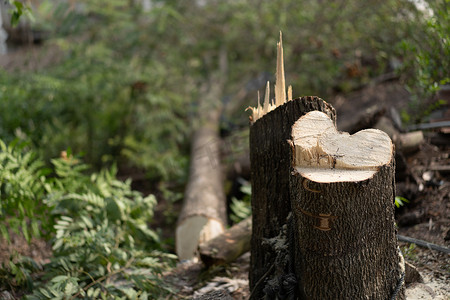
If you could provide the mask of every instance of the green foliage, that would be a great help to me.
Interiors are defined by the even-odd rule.
[[[186,175],[189,129],[187,125],[190,96],[179,88],[183,79],[176,69],[168,69],[165,62],[158,59],[159,53],[142,32],[152,28],[154,24],[146,24],[144,20],[140,20],[132,8],[123,10],[124,1],[81,1],[84,9],[72,9],[67,2],[58,2],[54,8],[48,0],[37,12],[37,26],[44,28],[53,28],[55,36],[74,34],[53,40],[49,43],[61,50],[59,62],[52,67],[35,73],[19,73],[13,74],[0,71],[0,81],[5,84],[0,88],[0,134],[7,142],[17,138],[31,140],[33,148],[46,150],[40,153],[48,160],[52,157],[58,156],[61,150],[70,147],[77,153],[84,152],[86,161],[97,167],[117,161],[147,170],[151,179],[181,179]],[[58,27],[46,22],[61,22]]]
[[[169,97],[150,91],[142,93],[134,90],[133,82],[138,82],[140,77],[150,81],[157,74],[139,75],[132,71],[136,66],[125,61],[123,65],[116,62],[116,57],[100,45],[92,45],[85,48],[81,47],[74,48],[73,57],[52,70],[52,74],[45,75],[39,74],[29,76],[14,76],[4,73],[0,75],[6,84],[0,92],[2,100],[0,105],[2,118],[0,122],[3,136],[10,140],[17,137],[31,139],[33,146],[41,150],[45,144],[44,154],[47,159],[57,156],[61,150],[70,146],[76,152],[84,151],[86,160],[97,165],[122,158],[127,158],[139,166],[153,170],[152,176],[167,178],[184,173],[186,164],[185,154],[179,145],[184,143],[187,133],[181,106],[177,104],[178,109],[172,109],[170,99],[183,100],[169,95]],[[163,168],[164,163],[173,168]],[[69,75],[66,70],[71,70]]]
[[[85,172],[90,168],[73,157],[69,151],[60,158],[52,160],[54,170],[51,177],[42,167],[44,162],[36,158],[36,154],[13,146],[7,146],[1,141],[2,151],[0,155],[2,162],[0,171],[2,199],[2,218],[9,221],[9,226],[14,229],[15,224],[21,225],[23,220],[30,222],[33,236],[38,236],[40,228],[48,228],[52,237],[53,256],[50,262],[43,266],[41,278],[32,278],[32,273],[41,268],[27,258],[11,260],[11,264],[1,267],[0,276],[10,286],[25,286],[33,292],[28,298],[33,299],[63,299],[70,297],[144,299],[171,292],[170,288],[161,280],[161,273],[172,265],[176,256],[162,252],[158,235],[147,226],[152,219],[156,200],[153,195],[145,196],[130,187],[131,181],[122,182],[115,178],[117,170],[115,167],[90,175]],[[29,239],[28,227],[21,226],[21,232]],[[6,231],[6,227],[2,221],[1,226]]]
[[[403,38],[398,44],[399,51],[403,58],[403,62],[402,66],[399,70],[408,89],[412,93],[413,99],[412,108],[417,117],[413,120],[403,119],[406,121],[411,121],[416,122],[425,116],[427,116],[436,104],[429,105],[428,100],[435,95],[441,85],[450,84],[450,62],[448,58],[450,55],[450,27],[447,25],[450,23],[449,4],[449,0],[431,0],[426,2],[428,7],[428,11],[422,12],[414,19],[419,25],[414,30],[410,30],[408,35]],[[438,104],[440,99],[436,99]]]
[[[411,261],[417,261],[417,253],[416,244],[412,243],[408,246],[402,247],[402,253],[406,259],[410,260]]]
[[[399,196],[395,196],[395,205],[397,208],[401,208],[400,207],[405,205],[405,203],[409,203],[409,200],[403,197]]]
[[[36,153],[24,151],[25,144],[20,144],[16,141],[8,145],[0,140],[0,235],[9,240],[9,235],[8,228],[17,234],[22,233],[28,242],[32,236],[38,237],[43,233],[48,232],[51,228],[52,224],[51,220],[43,222],[35,216],[44,216],[48,211],[48,207],[43,205],[41,201],[45,194],[52,191],[52,187],[46,180],[49,170],[44,167],[44,163],[36,157]]]
[[[42,266],[38,264],[30,258],[16,255],[12,254],[8,263],[3,263],[0,267],[0,288],[4,287],[10,290],[21,290],[25,289],[28,293],[33,289],[34,285],[33,283],[37,276],[35,275],[42,271]]]
[[[249,183],[245,184],[247,185],[242,185],[240,189],[244,196],[241,200],[239,200],[235,197],[232,198],[232,201],[230,205],[231,213],[230,218],[234,223],[238,223],[251,215],[251,187]]]
[[[151,220],[156,200],[153,194],[145,197],[130,188],[131,181],[122,182],[115,179],[116,169],[105,170],[87,177],[82,172],[87,168],[74,159],[61,159],[52,160],[57,175],[60,192],[53,193],[46,198],[45,203],[53,208],[53,214],[59,216],[55,226],[56,234],[53,243],[53,257],[48,265],[44,265],[46,283],[34,291],[30,299],[44,299],[63,298],[68,296],[77,297],[124,297],[128,299],[145,299],[149,293],[154,297],[170,290],[162,281],[160,275],[162,271],[168,268],[175,257],[159,251],[159,239],[156,233],[147,226]]]
[[[9,2],[13,7],[13,8],[10,13],[11,14],[11,18],[10,22],[13,27],[18,25],[21,17],[25,14],[28,18],[33,19],[31,12],[31,8],[27,5],[21,2],[13,0],[9,0]]]

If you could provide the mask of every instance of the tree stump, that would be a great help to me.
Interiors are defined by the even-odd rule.
[[[396,299],[404,299],[404,290],[403,286],[404,266],[397,244],[394,216],[395,185],[393,145],[388,135],[380,130],[372,129],[364,130],[352,135],[338,132],[333,122],[326,114],[319,112],[311,112],[300,118],[292,127],[293,171],[290,179],[291,201],[293,213],[295,268],[300,298],[306,299],[390,299],[396,294]]]
[[[353,135],[338,132],[336,128],[335,109],[318,97],[304,97],[292,100],[292,89],[288,88],[288,96],[286,100],[283,64],[283,54],[281,36],[278,45],[277,69],[275,89],[275,102],[269,103],[270,88],[267,83],[264,104],[251,107],[250,146],[253,227],[251,244],[250,281],[251,299],[404,299],[404,261],[398,248],[394,220],[395,179],[394,174],[394,147],[388,135],[380,130],[370,129],[361,131]]]
[[[292,126],[298,118],[310,111],[321,111],[326,113],[330,118],[335,119],[335,111],[333,107],[318,97],[302,97],[285,103],[256,121],[250,126],[250,151],[252,194],[252,220],[253,224],[251,246],[251,271],[249,275],[250,289],[253,293],[251,298],[258,299],[264,296],[263,289],[266,274],[275,262],[277,251],[267,241],[278,236],[282,228],[286,224],[288,215],[291,211],[289,180],[291,172],[291,147],[287,142],[291,137]]]

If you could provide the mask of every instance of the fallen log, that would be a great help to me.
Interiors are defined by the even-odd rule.
[[[398,235],[398,240],[404,242],[413,243],[419,246],[433,250],[439,251],[448,254],[450,254],[450,248],[449,248],[431,243],[429,242],[418,239],[413,238],[401,235]]]
[[[192,259],[195,255],[199,244],[211,239],[224,232],[227,224],[226,207],[226,199],[224,190],[220,158],[220,151],[221,141],[219,137],[219,122],[221,110],[221,98],[225,82],[226,66],[226,51],[222,50],[219,56],[219,64],[220,68],[217,74],[211,76],[209,80],[204,86],[199,104],[199,112],[195,119],[197,127],[194,132],[191,149],[191,156],[189,178],[185,191],[182,209],[179,215],[175,234],[176,252],[180,260]]]
[[[198,244],[211,239],[224,232],[227,220],[226,215],[226,199],[223,187],[221,170],[219,160],[219,146],[220,142],[216,131],[211,128],[203,128],[196,131],[193,140],[189,181],[186,188],[183,206],[179,216],[176,231],[176,251],[180,260],[190,259],[195,256]]]
[[[388,118],[383,116],[378,119],[377,123],[372,127],[382,130],[388,134],[395,144],[396,150],[406,155],[418,151],[420,147],[425,141],[424,136],[422,131],[415,131],[404,133],[400,133],[395,127],[392,121]]]
[[[250,251],[251,227],[251,217],[248,218],[233,226],[217,237],[199,245],[199,250],[200,258],[207,267],[214,265],[226,264],[232,262],[246,252]]]

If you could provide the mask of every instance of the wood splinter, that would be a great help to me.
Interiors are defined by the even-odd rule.
[[[276,72],[275,95],[275,101],[270,101],[270,83],[267,81],[265,93],[265,98],[262,106],[261,107],[259,93],[258,91],[258,102],[257,107],[249,107],[245,110],[251,110],[253,114],[249,117],[252,124],[269,112],[284,104],[288,101],[292,101],[292,86],[288,86],[288,93],[286,96],[286,88],[284,66],[284,61],[282,39],[282,34],[280,31],[280,40],[277,44],[277,63]]]

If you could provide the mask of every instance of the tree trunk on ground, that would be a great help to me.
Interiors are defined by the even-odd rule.
[[[189,180],[185,193],[184,203],[179,217],[176,232],[176,251],[180,260],[190,259],[195,256],[195,253],[199,244],[209,240],[224,232],[227,223],[226,212],[226,199],[223,187],[222,172],[221,172],[219,155],[220,151],[220,141],[217,134],[217,131],[212,128],[205,127],[196,131],[193,139]]]
[[[424,136],[422,131],[416,131],[405,133],[400,133],[395,127],[392,121],[388,118],[383,116],[384,117],[379,118],[377,122],[373,127],[374,128],[379,129],[387,133],[391,138],[395,144],[396,151],[405,155],[413,153],[419,150],[420,146],[425,142]]]
[[[307,112],[316,110],[325,112],[334,120],[336,111],[326,102],[316,97],[303,97],[288,102],[265,115],[250,126],[250,152],[252,187],[252,201],[253,225],[251,247],[251,271],[249,275],[252,298],[259,299],[264,296],[262,283],[265,275],[275,262],[277,253],[267,241],[278,236],[287,219],[288,215],[291,211],[289,181],[291,170],[291,148],[287,141],[291,138],[291,132],[294,122]]]
[[[219,137],[219,123],[222,106],[221,99],[225,82],[227,66],[227,54],[225,48],[221,48],[219,55],[219,70],[209,78],[208,82],[203,85],[202,96],[199,102],[199,111],[193,122],[195,127],[191,149],[191,157],[189,179],[185,192],[183,206],[178,219],[175,238],[176,244],[176,252],[180,260],[192,259],[196,254],[198,245],[211,239],[224,232],[227,224],[226,207],[226,198],[224,190],[220,157],[221,141]]]
[[[199,245],[199,249],[200,257],[204,264],[207,266],[217,265],[229,263],[250,250],[251,230],[252,223],[251,221],[251,217],[248,218],[233,226],[222,234],[211,240]]]

